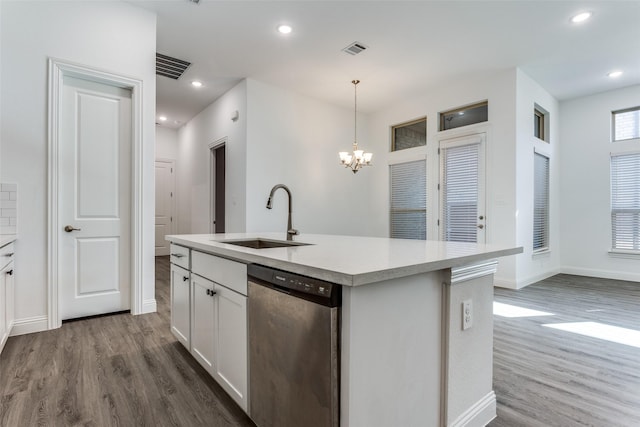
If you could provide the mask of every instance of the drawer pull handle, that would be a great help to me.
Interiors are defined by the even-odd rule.
[[[176,253],[172,253],[171,256],[174,256],[178,258],[181,258],[185,256],[184,254]]]
[[[6,253],[8,254],[3,254],[3,256],[7,257],[11,257],[15,254],[13,253]]]
[[[188,281],[189,279],[189,277],[187,276],[183,276],[183,281]]]
[[[12,274],[13,276],[13,269],[8,271],[7,270],[6,274],[11,276]]]
[[[211,289],[207,289],[206,292],[206,294],[212,297],[217,293],[215,291]]]

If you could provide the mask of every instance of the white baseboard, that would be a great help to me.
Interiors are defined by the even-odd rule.
[[[493,390],[453,421],[448,427],[484,427],[496,417],[496,396]]]
[[[497,287],[513,289],[517,289],[517,284],[515,281],[507,279],[497,278],[499,277],[494,277],[494,286]]]
[[[581,267],[564,266],[560,269],[560,273],[576,275],[609,279],[640,282],[640,273],[635,273],[615,271],[608,270],[590,269],[581,268]]]
[[[157,303],[155,299],[149,299],[143,301],[142,312],[138,314],[140,314],[153,313],[157,311]]]
[[[15,336],[44,331],[48,330],[48,316],[36,316],[28,318],[18,319],[14,321],[10,336]]]

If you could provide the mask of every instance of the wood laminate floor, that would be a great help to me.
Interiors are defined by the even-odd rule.
[[[159,257],[156,262],[156,295],[158,312],[137,316],[121,314],[64,323],[60,329],[9,338],[0,357],[0,427],[61,426],[177,426],[254,427],[253,423],[175,339],[169,330],[169,268],[168,257]]]
[[[494,315],[494,387],[498,402],[498,417],[489,427],[572,427],[582,426],[605,427],[640,427],[640,297],[640,283],[599,279],[568,275],[557,275],[518,291],[502,289],[495,289],[495,301],[513,306],[531,309],[552,314],[546,316],[506,317]],[[619,326],[622,337],[631,340],[635,346],[619,344],[608,340],[615,338],[613,331],[606,331],[607,340],[551,328],[543,325],[587,322],[587,332],[596,332],[600,325]]]
[[[138,316],[122,314],[64,323],[61,329],[9,338],[0,358],[0,427],[60,426],[213,426],[254,427],[253,423],[175,339],[169,329],[169,257],[158,257],[156,261],[156,296],[159,312]],[[494,359],[494,386],[498,401],[498,417],[489,427],[640,427],[640,349],[545,327],[542,324],[591,321],[640,331],[640,284],[563,275],[559,275],[518,291],[495,289],[495,300],[505,304],[548,312],[554,315],[513,318],[495,316]]]

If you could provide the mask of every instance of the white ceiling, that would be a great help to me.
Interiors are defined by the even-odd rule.
[[[133,0],[129,2],[157,13],[157,51],[193,63],[179,81],[157,76],[157,113],[168,116],[165,126],[178,127],[190,119],[243,78],[251,78],[349,108],[353,106],[353,79],[359,79],[358,104],[360,112],[372,112],[404,97],[475,75],[487,75],[506,68],[519,67],[558,99],[563,100],[640,83],[640,1],[561,1],[555,0],[449,1],[241,1],[201,0],[199,5],[186,0]],[[356,40],[370,47],[364,52],[353,57],[340,50]],[[592,11],[594,16],[589,21],[577,25],[570,22],[571,16],[582,11]],[[281,23],[289,23],[294,31],[286,37],[276,32],[276,26]],[[607,78],[606,73],[619,68],[625,73],[617,79]],[[192,88],[189,82],[196,79],[205,83],[201,89]]]

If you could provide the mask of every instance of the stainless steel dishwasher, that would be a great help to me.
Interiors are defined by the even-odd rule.
[[[248,265],[248,272],[249,396],[249,414],[258,427],[337,427],[339,423],[339,357],[341,286],[311,278],[258,265]]]

